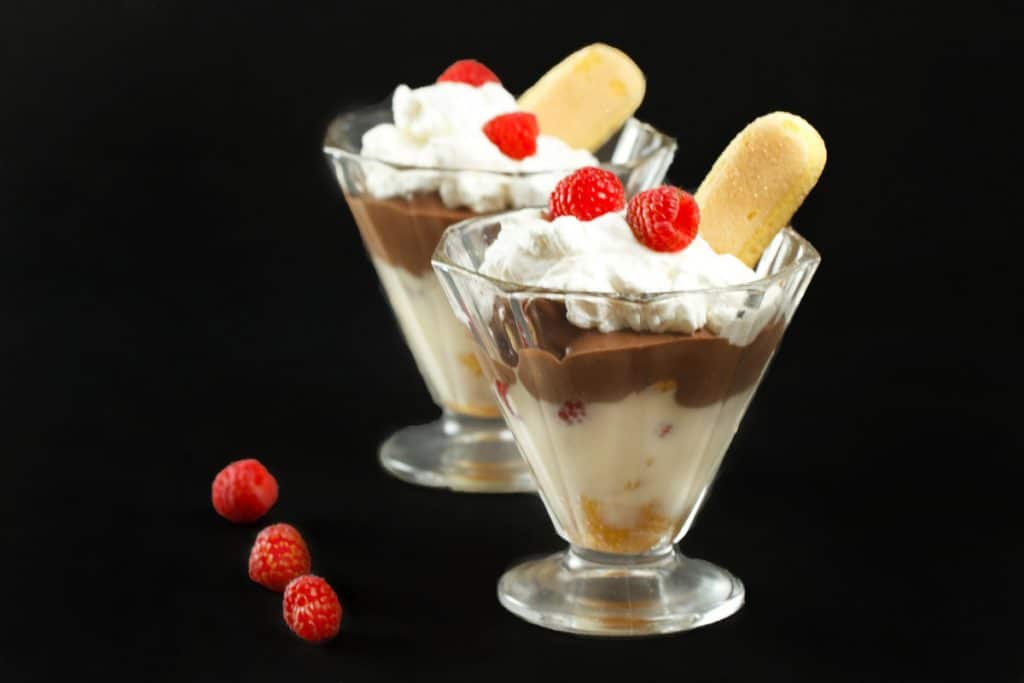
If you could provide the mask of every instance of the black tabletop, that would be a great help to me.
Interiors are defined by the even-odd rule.
[[[1020,530],[1019,320],[1016,116],[1005,99],[1020,79],[1020,16],[978,2],[956,15],[846,5],[629,7],[611,14],[592,5],[557,16],[544,9],[370,6],[336,3],[176,3],[172,2],[5,4],[0,10],[0,344],[4,391],[0,575],[7,595],[0,634],[0,679],[54,681],[65,670],[82,679],[322,681],[648,680],[671,676],[694,681],[1021,681],[1024,553]],[[829,166],[796,222],[823,254],[823,263],[724,464],[712,495],[681,549],[729,568],[746,583],[747,604],[735,617],[695,632],[636,641],[575,638],[528,625],[500,608],[495,581],[517,559],[562,548],[537,497],[457,494],[405,485],[379,470],[375,449],[392,429],[438,416],[393,323],[355,228],[319,147],[327,121],[345,107],[384,100],[397,83],[425,84],[457,57],[479,57],[517,91],[571,50],[598,39],[623,47],[648,73],[648,94],[639,115],[681,140],[671,180],[694,186],[732,134],[755,115],[782,108],[807,116],[829,143]],[[346,608],[342,634],[327,647],[309,646],[289,634],[280,616],[280,598],[247,580],[245,558],[260,524],[235,527],[214,514],[208,497],[211,478],[228,460],[258,457],[276,474],[282,495],[266,521],[290,521],[307,536],[317,572],[333,582]]]

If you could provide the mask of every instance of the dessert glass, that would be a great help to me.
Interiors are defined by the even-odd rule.
[[[453,316],[431,266],[431,256],[446,226],[481,214],[465,208],[448,208],[440,198],[444,191],[417,191],[387,198],[374,197],[368,179],[373,174],[395,174],[411,187],[421,187],[441,178],[457,179],[464,186],[505,187],[506,204],[518,196],[516,203],[523,203],[523,192],[542,203],[557,180],[574,169],[516,174],[461,169],[413,167],[361,156],[361,136],[374,125],[393,121],[389,103],[341,114],[329,125],[323,145],[401,330],[435,403],[442,409],[442,416],[432,423],[402,428],[383,442],[378,455],[384,468],[397,477],[416,484],[466,491],[495,492],[533,491],[536,487],[506,427],[475,352],[475,346],[468,329]],[[618,174],[629,195],[660,184],[676,148],[675,140],[632,118],[597,155],[603,167]]]
[[[703,560],[683,556],[675,547],[691,526],[757,386],[821,259],[815,249],[792,229],[782,230],[765,252],[757,268],[758,279],[745,285],[634,296],[552,290],[504,282],[478,272],[487,246],[500,229],[502,215],[465,221],[447,229],[432,261],[453,308],[475,336],[484,372],[496,389],[501,410],[537,482],[539,492],[558,534],[571,545],[567,551],[523,562],[505,573],[498,585],[499,600],[509,610],[528,621],[557,630],[593,635],[641,635],[685,630],[720,620],[740,609],[744,599],[744,585],[729,572]],[[618,306],[648,316],[658,306],[704,307],[716,321],[717,335],[702,328],[690,335],[588,330],[573,327],[565,318],[565,306]]]

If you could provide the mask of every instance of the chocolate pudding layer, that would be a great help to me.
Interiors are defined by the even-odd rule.
[[[437,192],[385,199],[345,195],[405,339],[436,403],[455,413],[480,418],[497,418],[500,414],[494,399],[491,383],[486,380],[474,351],[475,343],[468,329],[453,314],[439,282],[432,272],[431,256],[445,229],[451,224],[476,215],[467,209],[450,209],[445,206]]]
[[[413,194],[407,197],[380,199],[367,195],[356,197],[346,194],[346,198],[368,251],[376,258],[421,277],[431,272],[431,257],[445,229],[452,224],[478,215],[466,208],[446,208],[437,192]]]
[[[726,339],[703,330],[692,334],[616,331],[607,333],[575,327],[566,318],[566,309],[561,301],[533,298],[522,306],[522,313],[533,339],[526,345],[515,348],[519,333],[510,319],[512,314],[508,302],[496,306],[492,322],[502,358],[497,370],[502,380],[511,384],[517,379],[531,395],[538,399],[557,404],[567,401],[614,402],[654,384],[673,391],[678,405],[693,407],[709,405],[741,392],[757,381],[784,331],[784,322],[778,321],[768,324],[748,346],[735,346]]]

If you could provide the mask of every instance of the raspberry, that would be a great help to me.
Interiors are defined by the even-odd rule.
[[[318,643],[331,639],[339,632],[342,615],[342,607],[336,593],[323,578],[307,574],[291,581],[285,589],[283,599],[283,614],[286,624],[297,636],[309,642]]]
[[[506,383],[500,380],[496,380],[495,383],[496,390],[501,401],[512,414],[517,415],[508,399],[509,384]]]
[[[497,392],[502,400],[507,402],[507,395],[509,388],[508,384],[500,380],[496,380],[495,384]]]
[[[311,558],[307,547],[302,537],[295,528],[288,524],[280,523],[266,527],[259,532],[250,553],[248,569],[250,579],[273,591],[283,591],[291,580],[309,572],[311,567]]]
[[[231,463],[217,474],[212,485],[212,502],[217,513],[230,521],[237,523],[254,521],[264,515],[276,502],[278,494],[278,485],[275,479],[257,459],[245,459]]]
[[[585,405],[582,401],[576,400],[570,400],[564,402],[557,412],[558,417],[569,425],[581,423],[586,415]]]
[[[615,174],[609,171],[595,167],[584,167],[559,181],[549,199],[549,212],[552,219],[562,216],[571,215],[582,221],[588,221],[609,212],[621,210],[625,205],[625,193],[621,182]]]
[[[677,252],[687,247],[696,238],[700,217],[699,208],[694,198],[689,193],[671,186],[662,186],[639,193],[630,200],[627,211],[627,221],[636,239],[652,250],[662,252]]]
[[[500,83],[498,77],[487,67],[478,61],[470,59],[456,61],[451,65],[438,77],[437,82],[460,82],[475,86],[480,86],[488,82]]]
[[[527,112],[514,112],[496,116],[487,122],[483,127],[483,131],[489,140],[499,148],[503,154],[513,159],[520,160],[536,153],[537,145],[537,137],[539,133],[539,125],[535,115]]]

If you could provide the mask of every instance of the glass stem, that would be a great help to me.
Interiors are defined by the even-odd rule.
[[[586,549],[572,544],[567,554],[566,563],[570,568],[592,565],[597,565],[611,567],[629,567],[658,566],[672,559],[676,551],[672,543],[641,554],[614,554]]]
[[[443,413],[441,419],[443,432],[447,435],[454,435],[459,434],[462,430],[461,423],[462,417],[447,408],[443,408]]]

